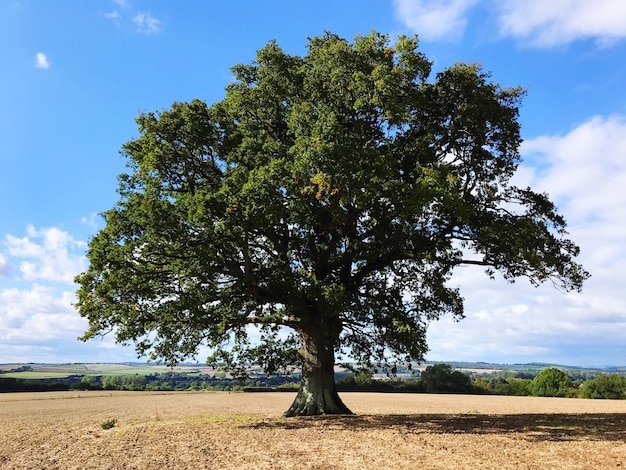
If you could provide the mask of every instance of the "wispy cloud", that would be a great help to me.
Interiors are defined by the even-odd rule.
[[[108,13],[104,13],[105,19],[106,18],[112,21],[116,24],[119,24],[119,21],[121,17],[121,14],[116,10],[113,11]],[[113,0],[113,3],[122,9],[130,9],[130,3],[126,0]]]
[[[563,45],[579,40],[588,39],[596,40],[601,46],[608,46],[626,37],[626,2],[618,0],[509,0],[505,1],[487,0],[394,0],[395,15],[405,26],[425,40],[438,40],[457,39],[464,34],[469,13],[475,7],[480,4],[488,6],[494,11],[500,32],[504,36],[513,37],[526,42],[531,46],[545,48]]]
[[[81,220],[82,223],[94,229],[98,229],[99,227],[99,214],[97,213],[91,213],[89,217],[82,217]]]
[[[626,36],[626,2],[618,0],[553,0],[549,1],[541,0],[509,0],[498,3],[500,27],[502,34],[528,40],[533,45],[540,47],[551,47],[565,44],[582,39],[596,39],[600,44],[607,45]]]
[[[45,69],[49,69],[50,65],[50,64],[46,55],[46,54],[40,52],[36,54],[36,59],[35,57],[34,65],[36,68]]]
[[[457,39],[463,34],[467,21],[465,16],[467,11],[479,1],[477,0],[394,0],[395,12],[398,19],[407,27],[422,38],[428,40]]]
[[[152,34],[156,33],[161,32],[160,21],[154,17],[149,13],[140,12],[133,18],[133,22],[137,25],[138,32],[146,34]]]
[[[149,12],[134,12],[130,2],[126,0],[112,0],[114,4],[118,6],[122,10],[121,12],[116,9],[111,12],[104,14],[104,17],[119,26],[122,20],[126,20],[130,17],[137,29],[137,32],[144,34],[155,34],[161,32],[162,29],[160,20],[155,17]],[[126,10],[127,12],[122,11]]]

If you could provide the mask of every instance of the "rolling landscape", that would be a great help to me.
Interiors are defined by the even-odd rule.
[[[474,393],[393,393],[341,391],[341,397],[355,414],[284,418],[283,414],[294,397],[299,374],[275,377],[273,382],[257,368],[250,368],[247,388],[220,370],[196,364],[183,364],[175,368],[142,363],[30,364],[0,364],[0,382],[10,380],[31,383],[63,383],[65,389],[45,392],[0,393],[0,413],[4,424],[0,429],[0,469],[44,468],[143,469],[169,468],[190,469],[350,469],[411,468],[456,469],[460,468],[513,469],[574,468],[578,469],[623,468],[626,464],[626,399],[591,400],[538,396],[496,396],[486,388]],[[501,377],[535,377],[527,383],[535,382],[542,371],[559,368],[572,377],[572,390],[585,386],[575,377],[623,376],[624,368],[588,369],[542,364],[501,364],[452,362],[455,370],[475,383],[506,383]],[[440,363],[424,363],[409,370],[400,368],[396,381],[411,384],[415,377],[450,366]],[[345,386],[354,375],[337,367],[338,387]],[[149,391],[150,378],[169,385],[169,390]],[[144,391],[134,390],[133,380],[115,382],[115,378],[143,379]],[[392,382],[391,378],[380,376],[361,386]],[[75,386],[79,384],[99,384],[98,390]]]
[[[171,373],[185,375],[215,375],[218,369],[196,363],[183,363],[176,367],[171,368],[164,365],[141,362],[128,362],[124,363],[75,363],[59,364],[37,363],[10,363],[0,364],[0,377],[24,379],[51,379],[90,375],[100,376],[107,375],[122,375],[127,374],[150,375],[162,373]],[[484,375],[499,372],[521,373],[535,376],[542,370],[549,367],[555,367],[573,374],[592,376],[603,373],[621,373],[626,374],[626,366],[580,367],[558,364],[543,363],[507,364],[476,362],[446,361],[446,363],[463,372]],[[433,364],[442,362],[425,361],[418,364],[413,364],[410,370],[406,368],[400,368],[397,375],[401,377],[409,375],[414,371],[420,371]],[[259,368],[251,367],[250,373],[263,375]],[[346,369],[337,368],[336,372]]]

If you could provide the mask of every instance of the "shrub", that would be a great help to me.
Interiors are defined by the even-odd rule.
[[[101,427],[103,430],[107,430],[112,428],[116,425],[117,421],[118,420],[112,419],[111,420],[103,421],[105,422],[101,423]]]
[[[621,399],[625,398],[626,390],[626,377],[620,374],[602,374],[591,380],[587,380],[583,385],[580,392],[580,396],[583,398],[604,399]]]

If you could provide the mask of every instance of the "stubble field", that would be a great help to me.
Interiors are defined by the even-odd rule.
[[[298,468],[321,469],[445,469],[597,469],[626,468],[626,401],[614,401],[520,397],[407,394],[345,393],[341,397],[357,415],[304,418],[281,418],[295,396],[291,393],[202,393],[50,392],[46,393],[0,394],[0,469],[282,469]],[[115,427],[103,430],[101,423],[116,419]]]

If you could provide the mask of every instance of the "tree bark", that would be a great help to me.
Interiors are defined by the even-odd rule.
[[[335,335],[327,328],[319,327],[310,332],[300,331],[301,348],[300,353],[303,359],[302,368],[302,379],[299,391],[292,405],[285,413],[286,417],[319,415],[324,414],[352,414],[340,398],[337,392],[334,377],[334,365],[335,358],[334,351]]]

